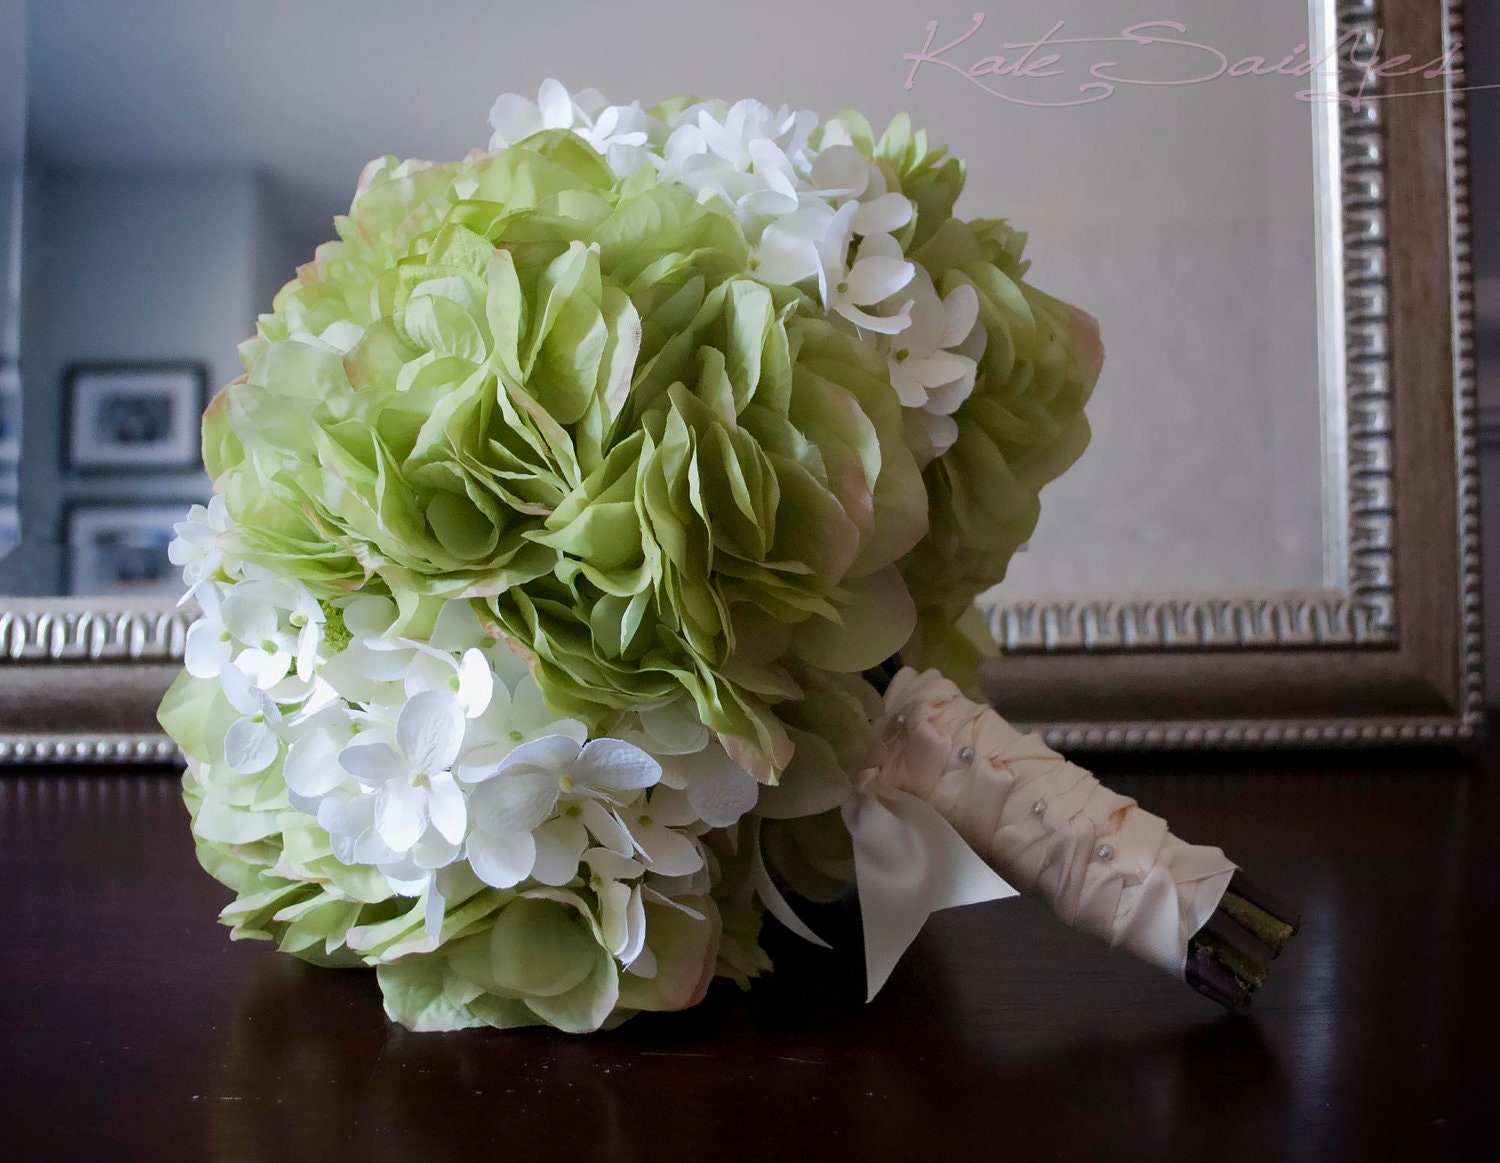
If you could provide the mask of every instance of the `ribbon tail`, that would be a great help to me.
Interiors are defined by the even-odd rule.
[[[826,949],[832,949],[831,945],[819,936],[798,917],[770,876],[764,862],[760,839],[761,820],[756,820],[752,841],[750,880],[752,886],[772,916],[794,934],[813,944]]]
[[[864,933],[867,974],[867,1001],[873,999],[931,914],[946,908],[1011,897],[1018,893],[979,857],[933,806],[907,792],[888,790],[879,795],[868,793],[853,796],[841,810],[852,837]]]

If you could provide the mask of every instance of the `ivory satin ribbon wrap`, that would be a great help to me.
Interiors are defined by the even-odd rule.
[[[869,995],[872,999],[932,911],[1009,896],[1019,890],[1043,899],[1063,921],[1183,977],[1189,942],[1217,908],[1236,867],[1218,848],[1189,845],[1171,834],[1164,821],[1101,785],[1092,775],[1053,752],[1036,736],[1019,732],[989,707],[972,701],[938,672],[906,669],[896,674],[885,695],[885,714],[878,727],[886,749],[882,762],[862,773],[842,813],[851,831],[864,924]]]

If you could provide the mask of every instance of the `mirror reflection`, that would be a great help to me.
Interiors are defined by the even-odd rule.
[[[1109,355],[1093,406],[1094,444],[1077,467],[1044,493],[1044,521],[1004,587],[1013,596],[1320,587],[1325,575],[1313,108],[1295,97],[1306,82],[1292,77],[1238,78],[1205,85],[1124,86],[1107,101],[1061,108],[1094,62],[1114,58],[1143,78],[1184,81],[1200,64],[1188,54],[1125,57],[1117,44],[1065,48],[1061,80],[989,81],[1020,101],[996,98],[947,67],[912,68],[902,55],[921,52],[930,20],[948,40],[970,29],[977,6],[965,0],[934,0],[925,6],[776,0],[724,12],[710,44],[676,18],[668,0],[519,7],[479,0],[351,8],[269,0],[236,9],[171,0],[112,6],[83,0],[5,1],[0,47],[4,118],[0,131],[0,553],[21,527],[21,546],[0,559],[0,594],[174,595],[179,581],[165,554],[173,520],[210,490],[197,462],[196,418],[207,396],[241,372],[235,352],[279,287],[331,232],[365,161],[382,154],[456,158],[487,139],[486,112],[498,91],[533,92],[547,74],[627,100],[687,92],[761,97],[827,112],[855,105],[879,121],[902,109],[970,162],[967,215],[1008,217],[1032,235],[1033,280],[1101,317]],[[1308,0],[1268,0],[1253,6],[1179,0],[1171,13],[1130,0],[1073,0],[1063,14],[1048,0],[1006,0],[950,58],[965,67],[1068,20],[1062,36],[1115,38],[1130,24],[1169,17],[1234,58],[1256,53],[1274,60],[1311,41]]]

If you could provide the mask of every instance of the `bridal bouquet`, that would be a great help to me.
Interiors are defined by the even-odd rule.
[[[750,101],[615,105],[548,81],[535,101],[508,94],[494,104],[490,147],[453,163],[373,161],[338,232],[280,293],[241,352],[246,373],[219,393],[203,420],[205,460],[216,494],[182,523],[171,551],[201,612],[159,717],[189,759],[184,785],[202,865],[238,895],[222,916],[233,930],[319,964],[375,966],[390,1017],[417,1030],[544,1023],[578,1032],[696,1003],[716,974],[744,983],[770,967],[757,939],[765,911],[812,939],[785,894],[825,900],[858,884],[873,994],[932,909],[1012,893],[995,869],[1048,897],[1063,916],[1192,977],[1188,946],[1225,898],[1233,869],[1217,850],[1192,849],[930,671],[878,669],[895,657],[970,684],[982,653],[969,610],[1036,524],[1039,489],[1077,458],[1089,435],[1082,411],[1103,359],[1094,321],[1026,283],[1025,237],[1003,221],[954,216],[964,170],[900,117],[878,136],[853,112],[827,120]],[[1225,997],[1258,983],[1254,932],[1278,948],[1273,911],[1246,900],[1239,927],[1212,946]]]

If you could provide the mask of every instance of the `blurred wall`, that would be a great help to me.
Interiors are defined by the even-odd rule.
[[[70,503],[146,500],[187,503],[207,497],[211,483],[201,471],[80,478],[64,473],[63,384],[66,367],[80,361],[191,360],[208,364],[210,391],[239,375],[236,344],[252,333],[263,273],[257,263],[257,232],[261,222],[257,181],[250,170],[139,172],[46,168],[31,166],[23,302],[27,322],[22,343],[27,452],[21,478],[23,549],[0,562],[0,592],[64,593],[67,509]]]

